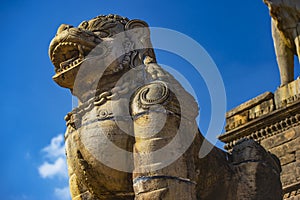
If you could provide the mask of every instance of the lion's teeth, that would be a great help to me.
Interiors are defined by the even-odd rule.
[[[65,41],[58,44],[54,49],[52,53],[51,59],[54,65],[57,66],[56,69],[58,73],[62,73],[63,71],[78,65],[84,60],[85,51],[90,50],[92,50],[90,48],[83,45],[79,45],[79,44],[73,42],[69,42]],[[76,50],[77,48],[78,52],[76,54]],[[74,58],[69,58],[69,57],[73,57]]]
[[[54,52],[51,57],[51,61],[54,62],[54,59],[56,54]]]

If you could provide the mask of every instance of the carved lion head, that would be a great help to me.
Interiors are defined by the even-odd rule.
[[[102,76],[111,76],[118,73],[122,73],[131,68],[141,64],[142,57],[149,55],[155,59],[153,49],[151,48],[150,35],[147,24],[143,21],[139,20],[132,20],[116,15],[102,15],[87,21],[83,21],[77,28],[69,25],[63,24],[58,28],[57,33],[50,43],[49,54],[51,60],[55,68],[55,74],[53,78],[56,83],[61,86],[73,90],[75,81],[78,75],[79,69],[91,67],[80,77],[80,84],[89,87],[99,81],[99,77],[95,78],[96,73]],[[145,29],[142,31],[134,31],[140,28]]]

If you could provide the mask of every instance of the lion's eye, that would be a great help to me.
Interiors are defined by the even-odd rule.
[[[83,21],[79,26],[79,28],[87,29],[87,28],[89,24],[87,21]]]

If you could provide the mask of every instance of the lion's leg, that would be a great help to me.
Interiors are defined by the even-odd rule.
[[[124,137],[125,132],[121,136],[121,130],[117,129],[114,121],[105,120],[93,124],[89,124],[89,128],[82,127],[70,133],[66,138],[66,154],[68,166],[68,171],[70,179],[69,182],[72,200],[132,200],[133,198],[131,174],[114,169],[107,166],[98,160],[96,156],[95,156],[97,152],[101,153],[103,149],[97,149],[100,145],[104,143],[102,139],[102,134],[111,134],[110,139],[114,142],[120,142],[117,144],[126,145],[131,143],[126,139],[129,137]],[[92,143],[94,148],[85,148],[89,146],[85,146],[88,142]],[[115,160],[115,162],[122,162],[121,157],[120,160]],[[125,138],[123,142],[119,140]],[[128,178],[131,181],[127,181]],[[115,125],[115,127],[111,126]]]
[[[273,19],[272,21],[272,34],[274,42],[275,51],[277,59],[279,70],[280,72],[281,86],[285,85],[294,80],[294,53],[286,44],[283,37],[279,31]]]
[[[75,172],[75,168],[77,167],[78,169],[78,159],[75,159],[76,151],[77,147],[75,143],[72,139],[73,138],[67,138],[66,143],[66,154],[68,166],[69,182],[70,191],[72,199],[73,200],[97,200],[99,199],[95,198],[84,184],[78,177]]]
[[[72,198],[72,200],[98,200],[98,199],[92,196],[92,195],[84,185],[80,182],[75,174],[74,174],[70,176],[70,190]]]
[[[195,160],[193,156],[195,155],[194,148],[190,147],[189,140],[192,142],[194,138],[192,133],[196,134],[197,130],[197,125],[184,118],[177,115],[175,109],[178,105],[173,94],[170,94],[169,99],[165,99],[160,91],[168,91],[168,89],[162,85],[155,82],[147,86],[142,87],[137,94],[133,101],[132,110],[134,121],[134,130],[136,141],[134,148],[134,161],[135,168],[133,176],[133,180],[135,195],[135,200],[145,200],[147,199],[158,200],[162,199],[167,200],[181,199],[182,200],[196,200],[196,193],[195,189],[196,185],[195,164]],[[186,154],[184,149],[186,146],[188,149]],[[145,91],[148,95],[143,95]]]

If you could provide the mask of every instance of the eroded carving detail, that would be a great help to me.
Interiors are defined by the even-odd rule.
[[[244,103],[228,112],[227,111],[226,118],[226,131],[234,130],[235,129],[245,124],[258,118],[266,115],[270,113],[275,109],[274,102],[274,96],[271,92],[267,92],[255,98]]]
[[[168,98],[169,94],[169,90],[167,86],[164,82],[153,82],[143,87],[138,93],[140,101],[143,106],[148,106],[162,103]]]
[[[259,145],[251,140],[239,142],[233,154],[226,153],[215,147],[205,158],[199,159],[198,155],[201,145],[205,140],[198,129],[195,119],[198,114],[198,107],[194,99],[180,84],[174,77],[160,67],[156,62],[154,51],[151,47],[150,34],[147,24],[140,20],[131,20],[115,15],[97,17],[82,23],[78,28],[63,24],[58,31],[50,46],[49,54],[54,65],[56,74],[53,78],[59,85],[70,89],[73,95],[79,98],[79,106],[67,115],[66,147],[72,200],[131,199],[141,200],[145,199],[230,200],[240,199],[240,195],[250,200],[267,199],[264,191],[258,189],[267,184],[270,190],[269,197],[273,200],[281,199],[280,183],[278,170],[272,170],[279,166],[272,157]],[[172,162],[161,168],[156,167],[176,154],[180,154]],[[250,184],[249,180],[259,180],[262,175],[271,179],[251,183],[251,188],[245,186]],[[134,35],[126,32],[120,41],[117,36],[127,30],[133,30]],[[170,150],[163,153],[154,153],[171,144]],[[110,148],[111,142],[118,148]],[[186,144],[187,148],[180,152]]]
[[[258,142],[259,142],[267,138],[278,134],[284,131],[293,127],[298,126],[300,125],[300,114],[296,114],[296,115],[291,116],[273,124],[260,129],[246,135],[242,135],[237,137],[232,138],[232,141],[231,141],[224,146],[225,149],[229,151],[231,151],[234,145],[236,145],[237,141],[238,141],[244,138],[252,139]]]

